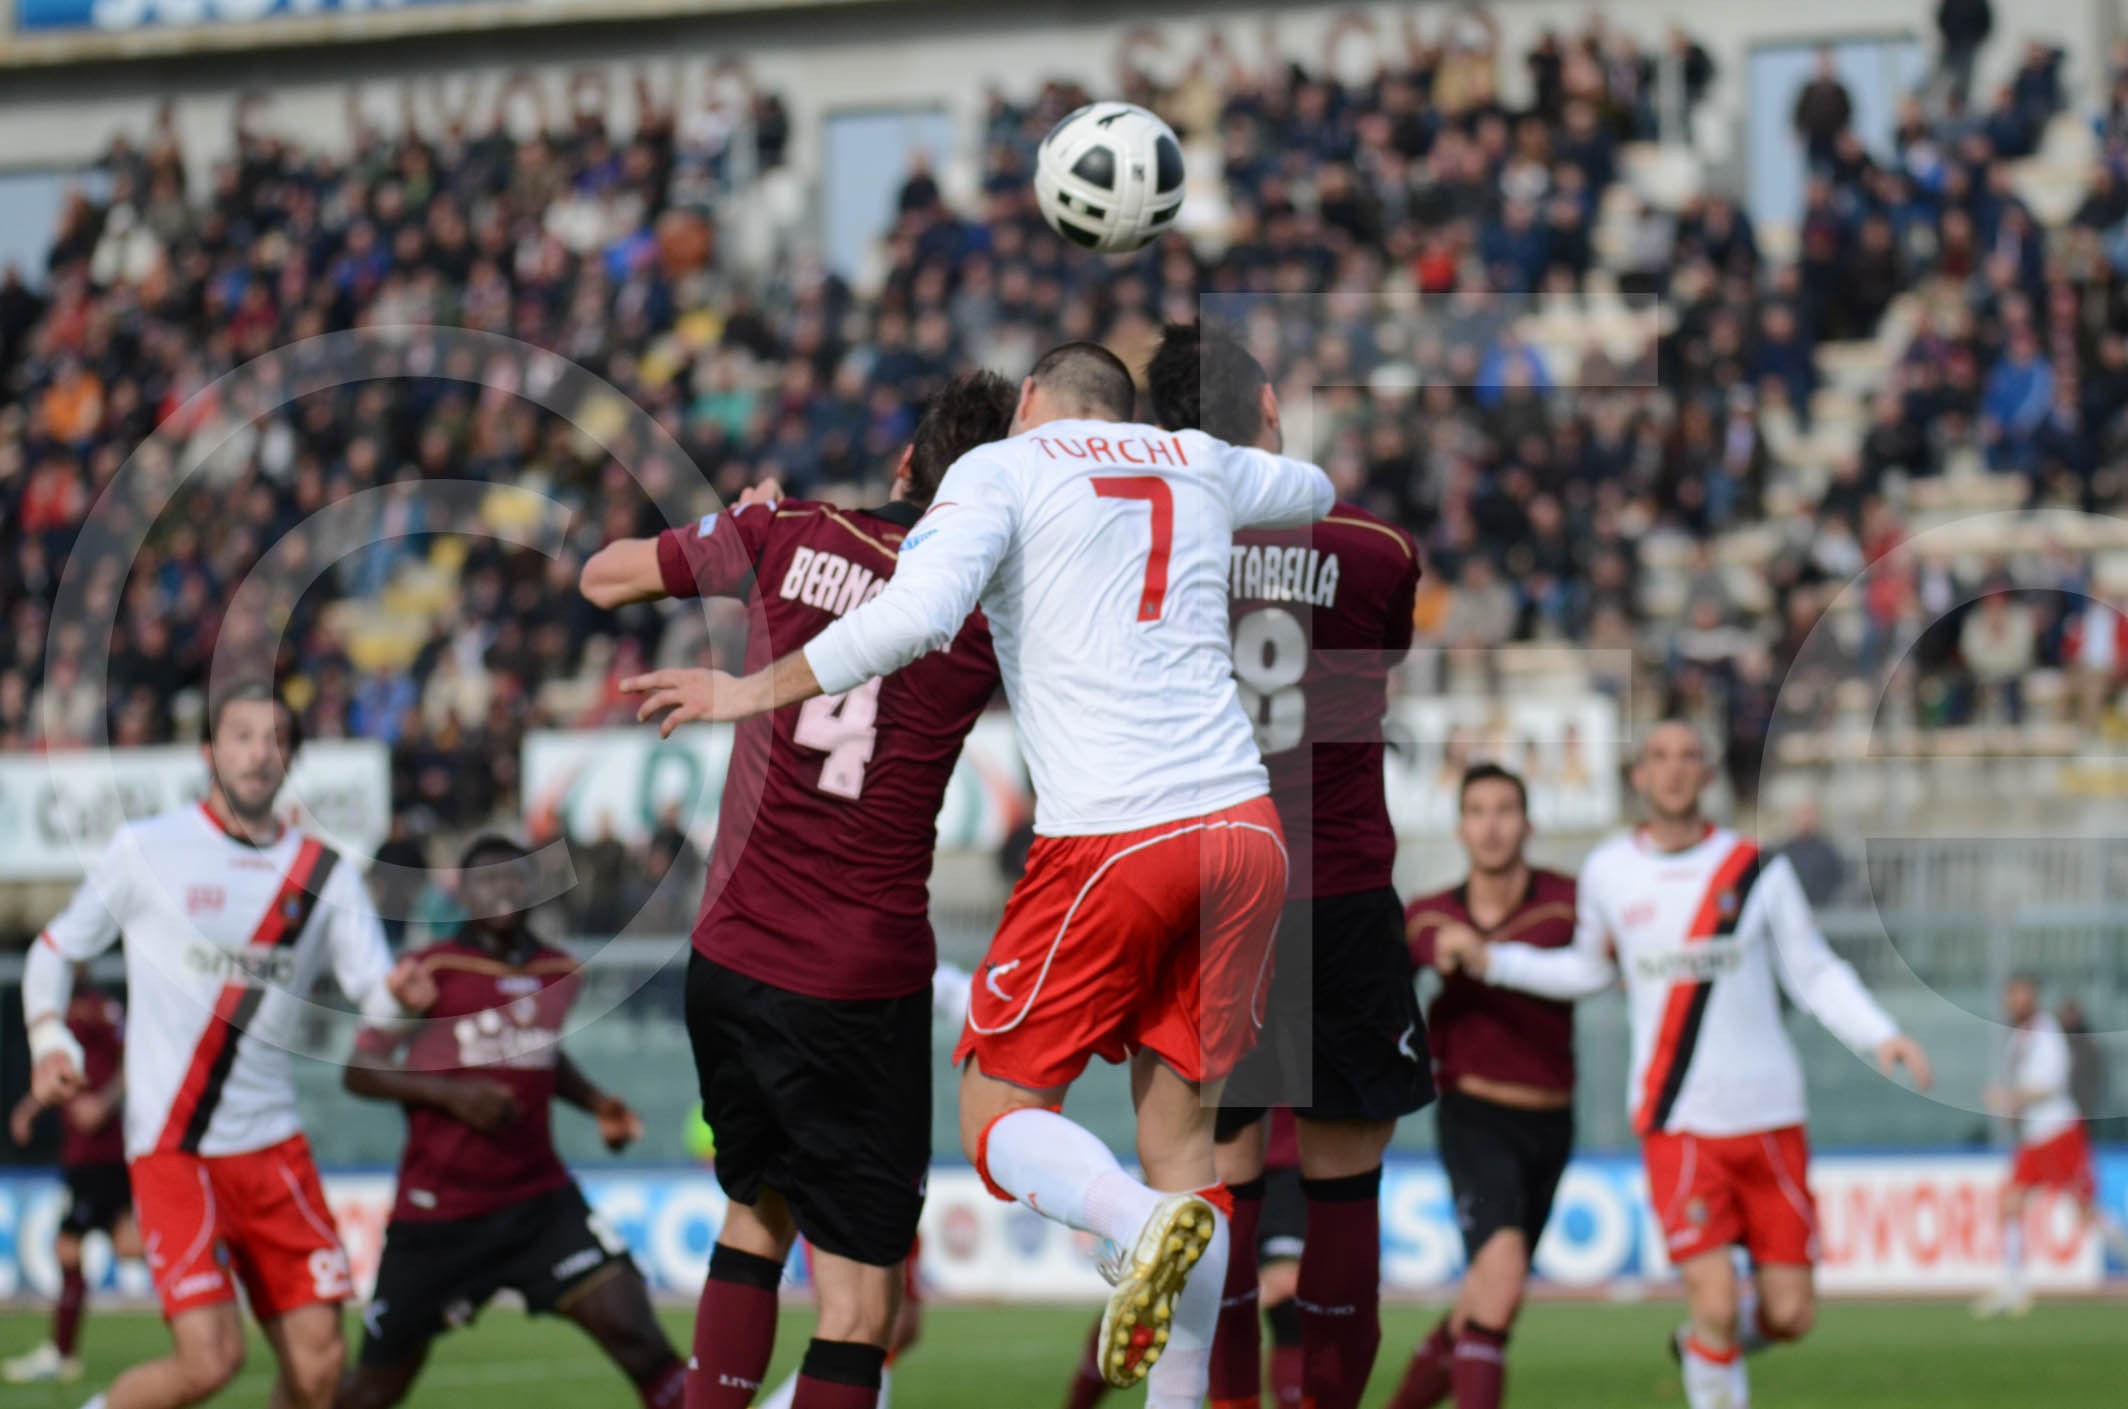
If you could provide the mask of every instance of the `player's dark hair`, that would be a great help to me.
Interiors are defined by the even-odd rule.
[[[1467,799],[1467,794],[1475,784],[1491,781],[1504,782],[1513,788],[1518,798],[1518,804],[1526,817],[1528,813],[1528,796],[1526,783],[1520,775],[1496,763],[1480,762],[1469,767],[1463,774],[1459,788],[1459,810]]]
[[[1161,342],[1146,368],[1148,398],[1155,421],[1167,430],[1197,429],[1232,444],[1253,445],[1264,428],[1261,393],[1270,380],[1264,368],[1230,331],[1219,325],[1169,323],[1163,327]]]
[[[301,715],[286,698],[277,685],[266,679],[248,678],[211,691],[202,718],[202,742],[211,746],[223,715],[229,705],[241,701],[267,701],[276,705],[285,714],[289,737],[289,749],[291,756],[303,741]]]
[[[954,378],[930,400],[912,438],[909,464],[910,486],[908,501],[920,508],[928,508],[943,477],[952,464],[975,447],[1003,438],[1008,432],[1016,406],[1016,391],[1009,381],[990,371],[975,371]]]
[[[461,851],[458,860],[458,868],[464,870],[487,864],[523,860],[531,855],[530,849],[501,833],[484,833],[474,837]]]
[[[1127,420],[1135,410],[1136,389],[1128,368],[1115,354],[1095,342],[1079,341],[1062,344],[1041,356],[1030,372],[1030,380],[1086,411],[1104,413],[1117,420]]]

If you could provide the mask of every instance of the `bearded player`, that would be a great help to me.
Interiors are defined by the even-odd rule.
[[[1234,1198],[1234,1233],[1209,1389],[1213,1406],[1257,1403],[1262,1388],[1255,1229],[1264,1201],[1266,1109],[1289,1101],[1296,1109],[1306,1232],[1295,1304],[1303,1348],[1303,1395],[1318,1409],[1355,1409],[1379,1347],[1381,1158],[1399,1120],[1434,1097],[1392,872],[1398,845],[1384,796],[1383,727],[1390,673],[1410,648],[1420,560],[1411,535],[1343,502],[1323,520],[1305,528],[1248,531],[1235,536],[1229,587],[1235,669],[1292,856],[1261,1040],[1233,1075],[1217,1124],[1219,1171]],[[1232,336],[1215,327],[1170,324],[1146,371],[1154,419],[1172,431],[1188,428],[1275,453],[1283,447],[1278,402],[1264,369]]]
[[[1457,1409],[1497,1409],[1503,1400],[1507,1341],[1523,1297],[1533,1251],[1546,1224],[1573,1145],[1573,1005],[1483,984],[1451,970],[1427,1014],[1434,1068],[1444,1088],[1436,1112],[1439,1151],[1450,1185],[1468,1264],[1456,1303],[1414,1355],[1389,1409],[1428,1409],[1451,1397]],[[1523,779],[1492,763],[1468,769],[1460,783],[1458,834],[1470,867],[1462,884],[1412,901],[1405,920],[1415,966],[1432,967],[1439,953],[1488,942],[1515,942],[1546,949],[1566,947],[1575,932],[1576,890],[1573,878],[1531,866],[1524,855],[1531,831]]]
[[[532,1312],[562,1315],[582,1327],[626,1375],[646,1409],[679,1409],[686,1373],[652,1311],[644,1281],[619,1239],[599,1222],[554,1149],[549,1108],[556,1099],[592,1114],[608,1149],[617,1153],[642,1135],[642,1120],[619,1098],[598,1089],[562,1050],[559,1040],[577,989],[575,960],[530,933],[525,912],[533,865],[523,847],[496,835],[469,843],[460,858],[460,900],[470,916],[458,936],[410,955],[435,984],[438,996],[417,1029],[364,1029],[343,1083],[356,1097],[400,1103],[407,1113],[408,1135],[357,1366],[340,1387],[337,1409],[388,1409],[406,1398],[436,1337],[471,1320],[499,1289],[514,1289]]]
[[[1712,777],[1700,737],[1690,723],[1668,719],[1649,730],[1631,772],[1647,821],[1593,850],[1580,871],[1574,941],[1562,950],[1445,936],[1436,943],[1442,962],[1494,985],[1565,1001],[1595,993],[1624,978],[1632,1034],[1628,1108],[1643,1145],[1650,1195],[1686,1292],[1690,1320],[1674,1337],[1691,1409],[1732,1409],[1750,1402],[1744,1353],[1805,1335],[1815,1317],[1816,1214],[1810,1191],[1801,1064],[1782,1024],[1782,992],[1888,1074],[1903,1064],[1922,1090],[1932,1081],[1927,1059],[1826,944],[1788,860],[1762,857],[1756,844],[1704,818],[1699,796]],[[1743,1248],[1753,1265],[1753,1289],[1742,1289],[1731,1247]]]
[[[77,966],[75,987],[66,1014],[66,1028],[84,1052],[84,1090],[59,1109],[64,1128],[59,1162],[69,1202],[53,1241],[54,1260],[61,1274],[61,1291],[54,1308],[51,1338],[43,1344],[0,1365],[0,1380],[11,1384],[79,1380],[83,1370],[77,1350],[88,1297],[84,1242],[90,1233],[106,1233],[118,1258],[138,1258],[142,1250],[134,1218],[125,1158],[123,1122],[123,1008],[117,999],[87,983],[86,966]],[[34,1093],[26,1093],[11,1116],[9,1132],[17,1145],[29,1146],[42,1108]]]
[[[1046,352],[1022,384],[1010,439],[965,455],[948,473],[887,588],[794,653],[739,680],[710,671],[659,671],[623,682],[669,730],[686,719],[742,719],[890,675],[950,643],[979,603],[988,619],[1037,797],[1036,836],[989,951],[960,1046],[963,1148],[993,1194],[1115,1243],[1101,1367],[1117,1388],[1148,1378],[1152,1409],[1196,1409],[1204,1397],[1228,1238],[1216,1176],[1211,1114],[1232,1067],[1253,1040],[1252,1003],[1287,884],[1283,834],[1235,683],[1227,622],[1227,577],[1235,530],[1311,523],[1331,510],[1335,494],[1320,468],[1206,437],[1130,422],[1136,394],[1127,367],[1101,346],[1073,342]],[[1112,1152],[1057,1108],[1093,1057],[1131,1062],[1143,1182],[1124,1173]]]
[[[900,676],[849,681],[844,689],[745,723],[738,729],[688,975],[687,1010],[705,1118],[717,1135],[716,1177],[732,1202],[712,1257],[696,1320],[687,1409],[743,1409],[753,1401],[773,1352],[782,1269],[798,1234],[807,1240],[821,1316],[792,1398],[796,1409],[873,1409],[893,1340],[931,1156],[931,985],[936,960],[927,889],[939,809],[963,740],[998,688],[997,664],[985,622],[962,614],[950,648]],[[1005,431],[1013,408],[1009,384],[981,372],[956,379],[933,400],[896,469],[891,502],[863,512],[795,501],[746,503],[678,530],[608,545],[585,564],[582,591],[601,607],[665,597],[726,596],[747,603],[749,663],[763,666],[877,597],[905,560],[900,552],[954,460]]]
[[[22,984],[38,1100],[59,1105],[84,1090],[83,1053],[64,1025],[75,965],[123,940],[131,1015],[124,1065],[126,1147],[137,1219],[172,1342],[171,1355],[132,1367],[88,1403],[91,1409],[176,1409],[205,1400],[236,1376],[245,1354],[238,1285],[279,1361],[272,1402],[284,1409],[329,1406],[345,1359],[338,1304],[351,1293],[349,1272],[298,1117],[290,1065],[308,995],[326,968],[372,1024],[388,1023],[429,1006],[435,989],[417,964],[392,965],[382,929],[356,865],[316,838],[277,820],[273,808],[298,740],[295,716],[264,682],[245,682],[209,696],[203,750],[211,781],[207,801],[121,826],[74,897],[30,949]]]

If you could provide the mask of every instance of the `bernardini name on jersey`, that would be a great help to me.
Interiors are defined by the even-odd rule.
[[[779,589],[780,598],[800,602],[839,617],[870,600],[884,588],[886,579],[838,554],[801,546],[794,550],[790,565]]]
[[[1232,548],[1230,595],[1237,599],[1277,602],[1298,602],[1317,607],[1334,607],[1340,572],[1338,556],[1311,547],[1238,545]]]
[[[1738,969],[1742,959],[1742,948],[1739,941],[1732,939],[1710,939],[1667,951],[1636,954],[1633,959],[1633,967],[1643,977],[1655,982],[1705,982],[1714,980]]]

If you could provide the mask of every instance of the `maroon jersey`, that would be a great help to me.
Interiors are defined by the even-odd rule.
[[[509,1087],[517,1100],[518,1118],[495,1133],[483,1133],[432,1106],[407,1107],[408,1135],[399,1171],[393,1219],[419,1221],[466,1218],[490,1213],[570,1183],[553,1145],[550,1108],[556,1089],[561,1030],[577,989],[575,961],[560,950],[536,944],[515,964],[473,945],[449,940],[415,953],[437,984],[438,998],[407,1042],[379,1029],[364,1030],[357,1045],[371,1056],[387,1056],[406,1046],[403,1063],[410,1070],[458,1079],[496,1081]]]
[[[1427,1015],[1429,1042],[1440,1089],[1451,1089],[1461,1077],[1468,1076],[1568,1092],[1574,1086],[1573,1005],[1491,986],[1460,973],[1446,978]],[[1576,915],[1576,883],[1570,876],[1535,868],[1520,904],[1495,928],[1487,932],[1471,918],[1464,886],[1414,900],[1406,909],[1406,930],[1416,966],[1430,967],[1434,959],[1434,936],[1444,924],[1461,923],[1478,930],[1488,942],[1509,939],[1546,948],[1564,947],[1572,941]]]
[[[813,997],[857,1001],[907,996],[929,985],[936,961],[927,900],[938,814],[963,740],[998,688],[998,670],[987,624],[977,612],[949,648],[843,694],[823,696],[738,724],[694,945],[705,957],[763,983]],[[747,671],[764,668],[879,592],[896,568],[901,540],[921,514],[902,502],[867,511],[844,511],[825,504],[786,501],[743,506],[660,535],[657,552],[666,590],[673,596],[727,596],[749,603]]]
[[[1327,518],[1305,529],[1239,532],[1232,548],[1230,591],[1236,677],[1263,755],[1292,858],[1289,891],[1295,897],[1349,895],[1390,885],[1397,844],[1385,801],[1382,729],[1389,672],[1410,648],[1420,561],[1412,536],[1352,505],[1338,504]]]
[[[98,1093],[120,1078],[123,1064],[123,1007],[115,998],[89,987],[76,988],[66,1012],[66,1026],[81,1046],[84,1059],[84,1091]],[[63,1168],[125,1163],[122,1103],[114,1105],[103,1123],[91,1130],[78,1129],[69,1115],[63,1113],[63,1138],[60,1157]]]

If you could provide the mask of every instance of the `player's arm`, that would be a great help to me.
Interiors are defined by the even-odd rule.
[[[644,720],[668,710],[659,730],[666,737],[683,721],[739,721],[823,694],[841,694],[871,679],[893,673],[918,658],[952,643],[1010,546],[1018,513],[1000,467],[977,451],[957,462],[942,481],[932,510],[904,540],[896,572],[876,597],[823,630],[800,650],[740,679],[707,670],[662,670],[623,680],[622,690],[646,696],[637,716]]]
[[[123,1101],[124,1080],[122,1069],[103,1087],[75,1098],[65,1106],[65,1120],[81,1133],[92,1133],[105,1127],[117,1116]]]
[[[449,1072],[406,1070],[399,1058],[407,1037],[402,1027],[370,1027],[361,1028],[343,1074],[343,1088],[356,1097],[414,1107],[431,1107],[480,1131],[492,1133],[517,1120],[519,1113],[513,1090],[501,1082]]]
[[[65,1017],[73,992],[75,963],[93,959],[118,941],[129,897],[135,845],[128,829],[119,829],[64,908],[39,935],[26,956],[21,986],[25,1022],[32,1064],[32,1095],[43,1105],[59,1105],[81,1094],[84,1081],[84,1057],[79,1043],[67,1028]]]
[[[1932,1070],[1919,1044],[1905,1035],[1859,979],[1852,967],[1832,950],[1817,925],[1807,899],[1788,859],[1777,856],[1766,864],[1756,884],[1778,979],[1792,999],[1852,1050],[1871,1055],[1887,1074],[1904,1064],[1919,1089],[1926,1090],[1932,1083]]]
[[[641,1117],[621,1098],[598,1087],[564,1051],[557,1050],[556,1084],[555,1093],[558,1099],[593,1115],[598,1124],[602,1140],[610,1151],[618,1153],[642,1137],[645,1127]]]
[[[1571,942],[1563,948],[1545,948],[1515,941],[1479,945],[1463,967],[1490,985],[1511,988],[1551,1000],[1574,1001],[1603,991],[1619,980],[1618,968],[1609,939],[1610,929],[1596,898],[1596,890],[1585,871],[1577,888],[1575,931]]]
[[[1325,518],[1336,505],[1335,489],[1326,473],[1316,465],[1255,448],[1222,444],[1224,467],[1236,529],[1301,527]]]
[[[427,1010],[436,1000],[435,980],[423,964],[411,956],[394,963],[385,934],[363,878],[350,865],[336,868],[322,902],[328,907],[327,942],[335,980],[369,1027],[387,1027]]]
[[[609,610],[634,603],[661,599],[669,595],[658,557],[661,537],[618,539],[591,555],[580,573],[579,588],[584,597],[598,607]]]
[[[751,591],[756,561],[782,490],[773,480],[748,489],[731,511],[708,514],[698,521],[651,536],[617,540],[592,555],[580,573],[579,590],[592,604],[608,610],[638,602],[708,596],[745,597]],[[753,506],[761,506],[759,512],[745,512]]]

